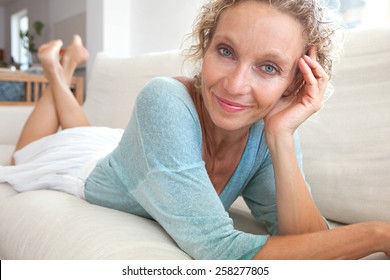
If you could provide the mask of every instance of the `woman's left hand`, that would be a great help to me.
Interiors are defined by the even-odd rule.
[[[330,77],[316,60],[317,52],[316,48],[313,47],[309,49],[308,54],[299,59],[298,66],[303,76],[304,83],[297,94],[291,94],[287,96],[282,96],[271,111],[264,117],[266,133],[274,136],[287,134],[293,135],[296,129],[307,119],[321,108],[325,91]]]

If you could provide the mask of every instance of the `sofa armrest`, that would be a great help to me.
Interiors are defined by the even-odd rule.
[[[1,130],[0,137],[0,144],[5,145],[15,145],[18,139],[22,129],[33,108],[32,106],[0,106],[0,132]]]

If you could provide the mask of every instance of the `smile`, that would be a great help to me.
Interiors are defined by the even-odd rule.
[[[230,100],[223,99],[217,96],[215,96],[218,103],[223,110],[230,112],[239,112],[247,109],[251,107],[249,106],[248,106],[233,102],[229,101]]]

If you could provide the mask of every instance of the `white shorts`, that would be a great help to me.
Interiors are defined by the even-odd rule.
[[[78,127],[60,131],[56,134],[45,137],[30,144],[15,153],[14,156],[16,165],[12,166],[0,167],[0,182],[8,182],[16,191],[21,192],[40,189],[49,189],[61,191],[75,195],[84,199],[84,187],[85,181],[96,164],[97,161],[105,156],[113,150],[118,144],[123,133],[123,129],[115,129],[104,127]]]

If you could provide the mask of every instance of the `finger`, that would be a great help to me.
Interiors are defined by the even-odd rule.
[[[305,86],[308,87],[312,87],[314,90],[314,92],[318,91],[318,92],[322,93],[326,87],[327,81],[326,77],[327,75],[320,65],[315,61],[311,58],[307,56],[304,56],[304,57],[300,59],[298,64],[304,80],[305,82]]]
[[[319,63],[312,58],[308,56],[304,55],[303,58],[305,62],[309,67],[311,70],[311,71],[316,79],[320,84],[327,83],[329,79],[329,77],[328,75]]]
[[[329,79],[329,76],[318,62],[317,60],[318,56],[317,57],[318,51],[318,47],[316,46],[310,46],[307,54],[304,58],[305,60],[312,69],[313,73],[318,80],[324,80],[326,84],[327,83]],[[311,58],[311,60],[309,59],[307,58]]]
[[[301,102],[307,105],[315,111],[321,110],[322,103],[323,97],[325,90],[325,86],[322,86],[315,76],[314,76],[312,68],[308,64],[304,58],[300,58],[298,65],[303,77],[304,81],[305,81],[304,86],[300,89],[299,94],[301,98]]]
[[[298,66],[302,74],[306,86],[317,86],[318,84],[317,80],[313,73],[312,68],[308,62],[304,59],[305,55],[304,57],[300,58],[298,62]]]

